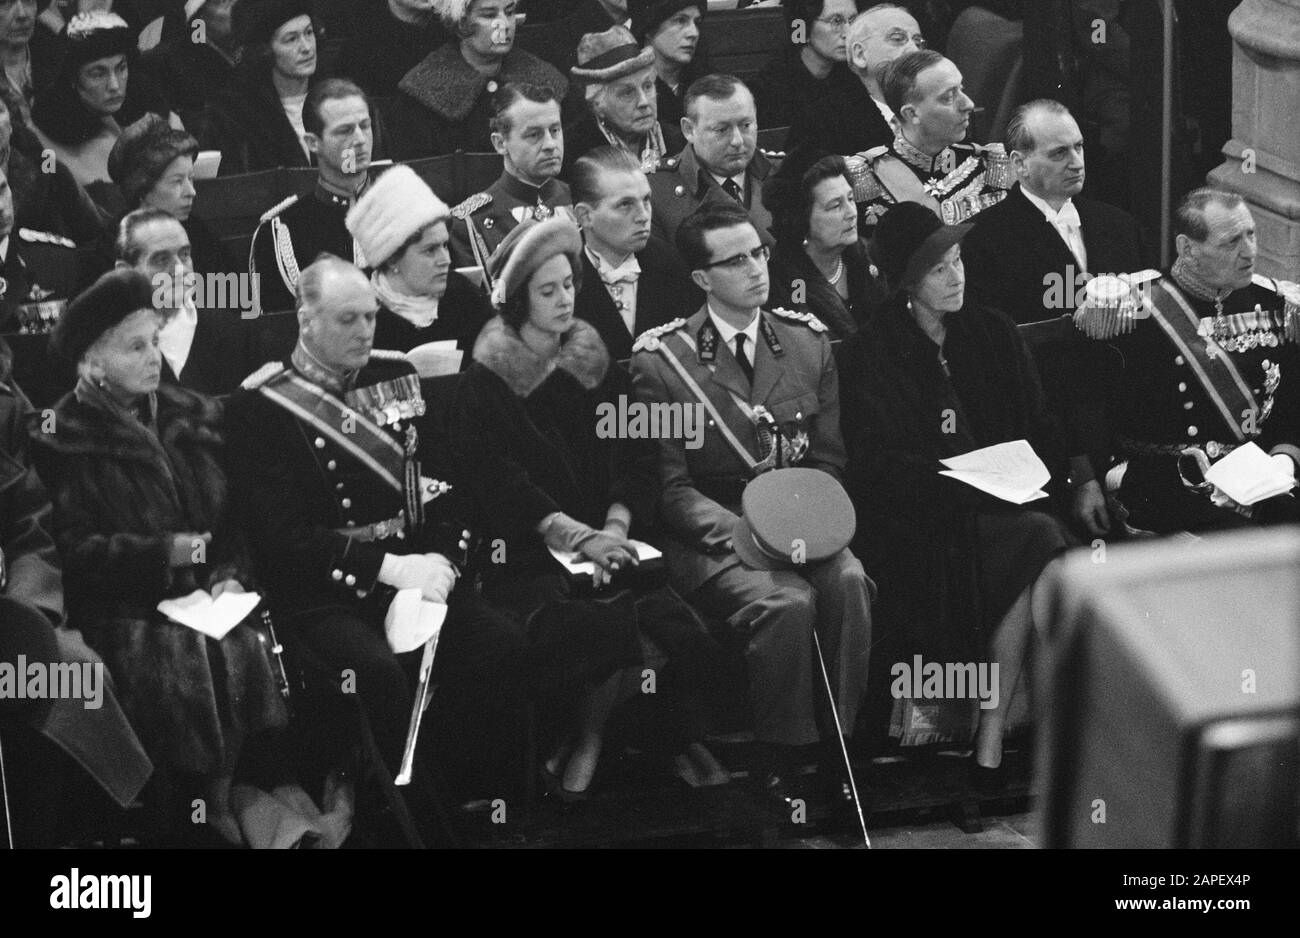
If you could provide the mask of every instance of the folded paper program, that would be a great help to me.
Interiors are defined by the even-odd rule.
[[[1042,489],[1051,479],[1050,472],[1026,440],[1016,440],[979,449],[940,461],[946,468],[940,472],[997,498],[1017,505],[1048,496]]]

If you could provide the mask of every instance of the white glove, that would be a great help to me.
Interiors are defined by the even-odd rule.
[[[437,553],[423,554],[401,555],[385,554],[378,577],[379,581],[396,589],[420,589],[424,599],[445,604],[454,585],[457,574],[455,569],[447,558]]]

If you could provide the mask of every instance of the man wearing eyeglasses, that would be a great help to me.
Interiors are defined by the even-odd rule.
[[[678,226],[703,204],[720,203],[739,205],[745,209],[764,243],[770,246],[775,242],[768,230],[772,223],[770,211],[763,205],[762,184],[774,168],[771,155],[757,147],[758,124],[754,97],[745,84],[731,75],[713,74],[699,79],[689,86],[682,102],[686,115],[680,122],[687,144],[678,155],[659,161],[657,171],[649,176],[652,192],[653,234],[672,245]]]
[[[740,205],[711,202],[685,220],[677,231],[677,247],[707,301],[694,315],[645,332],[633,347],[631,369],[636,390],[644,402],[700,407],[709,415],[703,443],[692,449],[681,439],[659,439],[662,493],[659,513],[669,538],[663,548],[674,586],[713,619],[726,623],[732,637],[744,639],[755,738],[762,744],[764,794],[783,802],[792,795],[787,783],[797,747],[822,742],[823,778],[838,808],[844,804],[834,730],[818,726],[816,710],[826,703],[811,631],[817,629],[842,729],[850,735],[866,685],[873,586],[859,562],[846,548],[819,564],[783,569],[754,569],[733,550],[732,538],[746,484],[765,469],[798,466],[821,470],[838,479],[845,465],[836,372],[826,327],[812,315],[762,309],[769,296],[768,249]]]
[[[897,58],[926,46],[916,19],[905,8],[892,4],[879,4],[864,11],[846,24],[844,44],[849,74],[836,79],[829,91],[796,111],[786,147],[804,146],[839,154],[857,153],[891,144],[894,138],[894,112],[886,103],[880,81],[882,70]]]
[[[932,210],[946,225],[961,224],[1004,199],[1013,182],[1008,158],[1001,143],[985,145],[961,142],[967,134],[975,103],[964,93],[962,74],[955,64],[937,52],[925,49],[902,55],[889,64],[879,79],[886,103],[895,114],[895,134],[891,143],[848,157],[864,233],[874,229],[875,222],[893,203],[916,202]]]

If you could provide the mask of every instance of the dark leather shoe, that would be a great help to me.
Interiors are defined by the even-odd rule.
[[[784,777],[776,772],[769,772],[759,780],[759,790],[760,794],[770,807],[789,817],[795,809],[794,802],[799,799],[798,795],[788,783]]]
[[[1005,758],[1000,766],[991,768],[979,765],[972,752],[967,764],[967,771],[968,783],[976,793],[985,796],[995,796],[1004,793],[1007,781],[1006,762]]]

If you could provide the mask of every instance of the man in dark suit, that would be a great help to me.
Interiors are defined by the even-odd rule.
[[[754,96],[740,80],[730,75],[711,74],[695,81],[686,92],[683,105],[686,115],[682,120],[682,130],[688,143],[679,155],[664,159],[650,179],[654,211],[652,232],[671,245],[682,221],[705,203],[733,202],[743,205],[764,244],[773,245],[771,212],[763,205],[762,183],[775,168],[768,155],[757,148],[757,117]]]
[[[120,223],[116,247],[118,268],[134,268],[150,278],[155,287],[156,306],[165,318],[159,339],[163,358],[163,380],[212,396],[233,393],[251,369],[248,359],[247,335],[242,315],[252,312],[251,286],[240,292],[237,275],[222,275],[221,291],[213,280],[199,282],[203,275],[194,271],[189,237],[180,221],[161,209],[145,208],[130,212]]]
[[[1060,102],[1042,99],[1020,106],[1008,126],[1007,145],[1018,182],[1003,201],[979,214],[963,245],[969,299],[1002,310],[1020,324],[1045,323],[1073,312],[1084,282],[1097,274],[1139,271],[1147,260],[1137,220],[1118,208],[1078,196],[1086,179],[1082,135],[1075,120]],[[1109,529],[1102,490],[1095,478],[1106,444],[1101,418],[1102,378],[1109,363],[1104,347],[1089,344],[1065,323],[1059,328],[1039,327],[1026,334],[1038,362],[1051,407],[1061,419],[1072,457],[1071,482],[1075,491],[1075,517],[1096,537]]]
[[[634,337],[645,331],[698,308],[703,298],[672,248],[650,234],[652,212],[650,186],[636,159],[626,152],[607,146],[592,151],[574,165],[575,214],[584,235],[582,285],[575,302],[576,315],[596,327],[613,360],[630,359]]]

